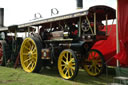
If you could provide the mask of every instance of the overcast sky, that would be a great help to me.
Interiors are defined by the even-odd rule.
[[[4,19],[5,17],[4,22],[5,26],[17,24],[21,24],[27,22],[28,22],[34,18],[34,14],[36,13],[40,13],[41,14],[43,18],[51,17],[51,9],[53,8],[57,8],[59,11],[59,15],[70,13],[77,11],[79,11],[76,8],[76,0],[0,0],[0,7],[3,7],[5,11]],[[90,6],[99,5],[105,5],[112,6],[110,7],[116,8],[116,0],[83,0],[83,9],[87,10]]]

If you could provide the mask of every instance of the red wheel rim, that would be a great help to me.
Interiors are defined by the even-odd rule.
[[[92,76],[96,76],[100,74],[102,71],[103,64],[102,63],[101,55],[99,54],[100,53],[94,50],[92,50],[89,52],[88,59],[85,59],[85,62],[84,67],[88,74]]]
[[[3,57],[3,53],[2,44],[0,42],[0,65],[2,63]]]

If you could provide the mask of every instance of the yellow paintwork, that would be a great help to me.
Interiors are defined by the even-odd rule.
[[[33,39],[29,38],[26,38],[23,42],[21,46],[20,53],[20,59],[22,67],[26,72],[33,72],[34,68],[35,69],[37,62],[37,58],[38,54],[37,51],[37,47]]]
[[[75,66],[76,63],[74,58],[71,52],[66,50],[62,52],[59,57],[58,62],[58,69],[60,74],[62,78],[67,79],[69,79],[73,77],[75,70],[76,69]]]

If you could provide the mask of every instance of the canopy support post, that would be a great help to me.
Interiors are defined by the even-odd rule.
[[[118,24],[118,0],[117,0],[117,4],[116,17],[116,53],[118,54],[120,50],[119,39]],[[118,59],[117,61],[117,67],[119,67],[120,66],[119,61]]]
[[[106,35],[108,35],[108,14],[106,14]]]
[[[79,26],[78,24],[79,28],[79,32],[78,36],[81,37],[81,17],[79,17],[79,23],[78,21]]]
[[[96,13],[94,13],[94,35],[96,35]]]

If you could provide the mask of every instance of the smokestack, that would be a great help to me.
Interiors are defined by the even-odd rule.
[[[4,8],[0,8],[0,27],[3,27],[4,25]]]
[[[83,0],[77,0],[77,9],[82,9],[83,7]]]

